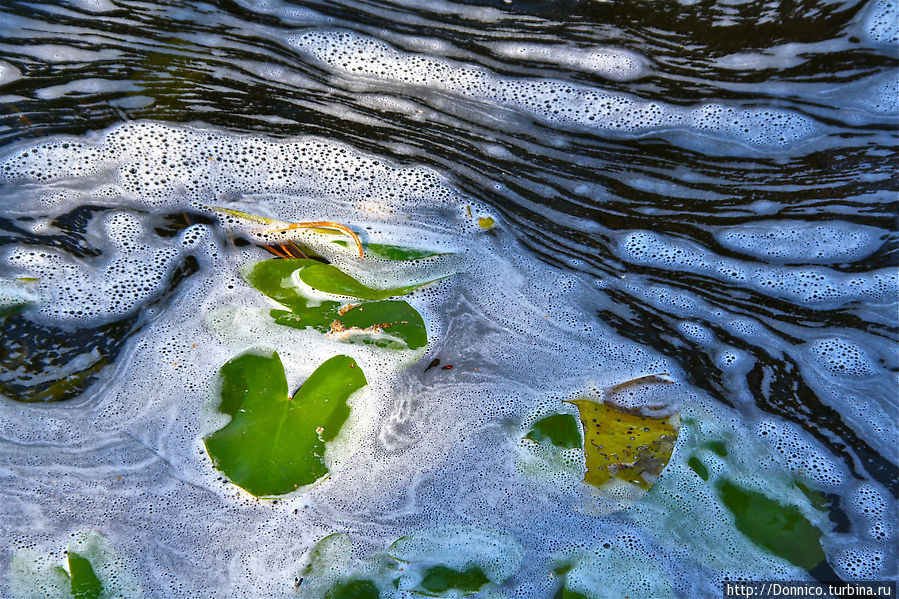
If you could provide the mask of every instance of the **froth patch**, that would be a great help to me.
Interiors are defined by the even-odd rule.
[[[0,86],[4,85],[13,81],[20,79],[22,75],[20,70],[8,62],[0,61]]]
[[[874,43],[887,45],[899,43],[899,3],[895,0],[876,0],[870,4],[863,24],[863,28],[867,38]]]
[[[129,213],[117,212],[109,215],[104,219],[103,226],[107,243],[106,256],[75,258],[61,251],[48,249],[34,249],[24,246],[15,248],[5,257],[7,265],[28,277],[36,279],[32,289],[39,298],[35,309],[48,321],[96,322],[128,315],[163,291],[171,273],[185,253],[193,248],[206,234],[206,226],[196,225],[183,232],[175,245],[146,242],[143,237],[143,228],[137,217]]]
[[[398,50],[385,42],[348,31],[326,30],[306,32],[287,37],[288,44],[312,56],[341,74],[407,85],[415,85],[449,92],[471,99],[504,105],[529,114],[554,125],[582,127],[622,136],[633,136],[666,129],[678,129],[733,140],[754,146],[769,148],[784,147],[806,139],[817,132],[818,126],[809,118],[788,110],[753,108],[716,104],[682,107],[667,103],[642,100],[630,95],[549,79],[518,79],[498,76],[480,67]]]
[[[820,263],[853,262],[869,256],[880,247],[887,232],[876,228],[850,223],[837,223],[817,224],[798,221],[758,221],[749,226],[734,227],[718,231],[715,236],[719,243],[729,249],[773,263]]]
[[[517,42],[496,42],[488,46],[494,53],[505,58],[533,62],[555,64],[561,66],[599,75],[605,78],[616,81],[629,81],[645,76],[648,71],[648,61],[636,52],[618,48],[596,47],[575,47]]]
[[[392,210],[405,201],[429,200],[435,203],[446,202],[452,195],[437,174],[426,168],[399,167],[373,157],[360,155],[344,145],[313,137],[289,141],[277,141],[262,137],[236,136],[203,129],[181,128],[150,122],[130,122],[109,129],[95,141],[55,140],[34,145],[9,153],[0,160],[0,182],[23,182],[46,183],[69,180],[91,179],[102,172],[107,179],[104,186],[114,185],[121,200],[143,205],[158,206],[175,204],[205,206],[237,196],[280,194],[316,195],[324,200],[320,209],[324,212],[333,212],[327,203],[352,199],[371,208],[387,202]],[[308,214],[305,220],[329,220],[321,214]],[[298,216],[281,214],[282,218]]]
[[[872,376],[880,372],[880,369],[864,348],[851,341],[836,337],[816,340],[808,345],[808,353],[816,365],[824,372],[833,377],[848,378],[863,378]]]
[[[631,263],[672,270],[682,269],[753,289],[760,293],[814,306],[837,306],[853,301],[867,301],[873,303],[893,302],[899,285],[894,269],[884,269],[863,273],[844,273],[818,266],[790,266],[770,265],[721,257],[700,246],[651,231],[638,231],[624,235],[618,243],[622,256]],[[745,247],[752,236],[739,239]]]

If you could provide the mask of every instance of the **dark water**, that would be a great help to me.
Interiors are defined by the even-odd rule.
[[[894,536],[868,536],[848,507],[863,482],[883,493],[893,530],[899,481],[896,435],[897,407],[896,219],[899,196],[896,95],[898,56],[894,2],[518,2],[136,2],[4,2],[0,12],[0,146],[10,151],[53,135],[83,136],[125,121],[147,119],[285,139],[313,134],[402,165],[427,166],[442,174],[455,190],[493,210],[522,253],[584,282],[601,281],[586,309],[592,322],[675,363],[685,384],[750,420],[769,417],[795,425],[848,476],[842,486],[822,486],[835,539],[818,577],[853,577],[839,551],[859,538],[886,561],[874,578],[896,577]],[[4,316],[1,392],[12,400],[72,400],[108,378],[125,344],[153,321],[143,312],[89,327],[58,326],[28,314]],[[562,90],[567,85],[661,103],[669,114],[718,104],[768,112],[735,125],[598,125],[553,113],[578,93]],[[290,40],[298,33],[339,29],[382,41],[402,52],[453,61],[460,70],[426,79],[435,62],[410,75],[393,76],[368,54],[376,74],[346,72],[347,54],[328,64]],[[92,201],[58,215],[52,232],[35,232],[28,224],[42,215],[17,210],[18,187],[3,189],[0,252],[16,247],[53,248],[80,258],[103,252],[87,233]],[[551,81],[559,97],[535,109],[525,102],[504,101],[493,82]],[[177,264],[154,301],[161,310],[199,266],[188,259]],[[180,209],[148,210],[160,240],[180,233]],[[633,58],[618,75],[581,58],[590,50]],[[470,92],[457,78],[463,70],[488,73],[491,81]],[[802,132],[783,141],[777,114],[800,120]],[[67,363],[96,347],[93,361],[75,368]],[[711,587],[680,585],[676,593],[688,597]],[[195,212],[189,223],[213,220]],[[332,43],[352,47],[353,36]],[[542,49],[525,57],[520,48]]]

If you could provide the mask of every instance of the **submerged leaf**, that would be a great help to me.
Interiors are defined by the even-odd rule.
[[[358,579],[336,584],[333,588],[326,592],[325,599],[379,599],[380,595],[378,588],[372,581],[363,579]]]
[[[479,567],[473,566],[461,571],[440,565],[430,567],[425,571],[417,591],[423,594],[440,596],[450,591],[456,591],[463,595],[469,595],[477,592],[485,585],[489,584],[490,580]]]
[[[74,552],[69,552],[67,557],[72,594],[75,599],[100,599],[103,593],[103,586],[95,573],[90,561],[84,557]]]
[[[677,438],[679,427],[678,417],[657,418],[629,412],[611,405],[584,398],[570,401],[578,408],[584,432],[584,447],[587,471],[584,480],[591,485],[602,487],[614,478],[648,489],[652,486],[670,459]]]
[[[316,369],[293,398],[288,396],[286,377],[278,354],[274,353],[269,357],[246,354],[229,361],[221,368],[222,387],[220,412],[233,416],[231,422],[205,439],[205,445],[215,467],[228,476],[231,481],[255,496],[274,496],[291,492],[301,486],[311,484],[328,473],[324,460],[325,443],[335,438],[349,415],[347,400],[353,393],[367,384],[364,374],[351,357],[339,356],[330,359]]]
[[[734,516],[737,529],[756,544],[799,567],[810,570],[826,558],[820,542],[821,532],[793,505],[783,505],[760,493],[742,488],[727,480],[722,480],[718,486],[718,491],[723,503]]]
[[[567,449],[582,447],[581,430],[575,417],[569,414],[554,414],[536,421],[525,438],[541,443],[545,440],[555,446]]]

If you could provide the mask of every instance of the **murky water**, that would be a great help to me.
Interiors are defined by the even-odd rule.
[[[377,558],[400,536],[419,540],[398,551],[413,564],[441,559],[458,571],[475,565],[488,575],[483,597],[718,597],[723,579],[896,579],[897,397],[897,2],[848,2],[284,2],[269,0],[198,3],[74,0],[67,2],[6,2],[0,10],[0,396],[0,562],[5,596],[67,596],[55,572],[67,549],[89,554],[105,589],[125,596],[320,597],[325,584],[303,574],[310,547],[331,533],[346,533],[353,545],[337,578],[371,578],[383,596],[414,596],[415,581],[383,575]],[[429,327],[425,350],[392,352],[273,324],[266,314],[275,305],[244,282],[240,270],[271,255],[252,243],[254,226],[235,225],[212,205],[289,221],[338,221],[358,230],[365,242],[402,244],[450,253],[409,265],[355,259],[335,246],[324,257],[375,286],[454,275],[408,296]],[[276,501],[255,499],[222,478],[204,450],[203,439],[227,420],[215,411],[218,367],[245,350],[279,352],[292,390],[330,355],[350,354],[364,370],[370,385],[353,399],[347,427],[328,449],[329,478]],[[550,412],[576,413],[566,399],[661,371],[674,379],[661,398],[684,419],[674,454],[654,489],[623,511],[609,510],[582,479],[584,462],[546,462],[523,438],[537,417]],[[726,489],[763,495],[820,532],[823,563],[790,561],[742,528]]]

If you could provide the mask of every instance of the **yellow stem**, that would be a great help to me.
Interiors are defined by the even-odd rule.
[[[339,230],[345,233],[353,239],[357,248],[360,258],[364,256],[362,243],[357,235],[349,228],[339,223],[323,221],[313,222],[295,223],[286,227],[265,231],[268,233],[282,232],[300,228],[322,228]]]

